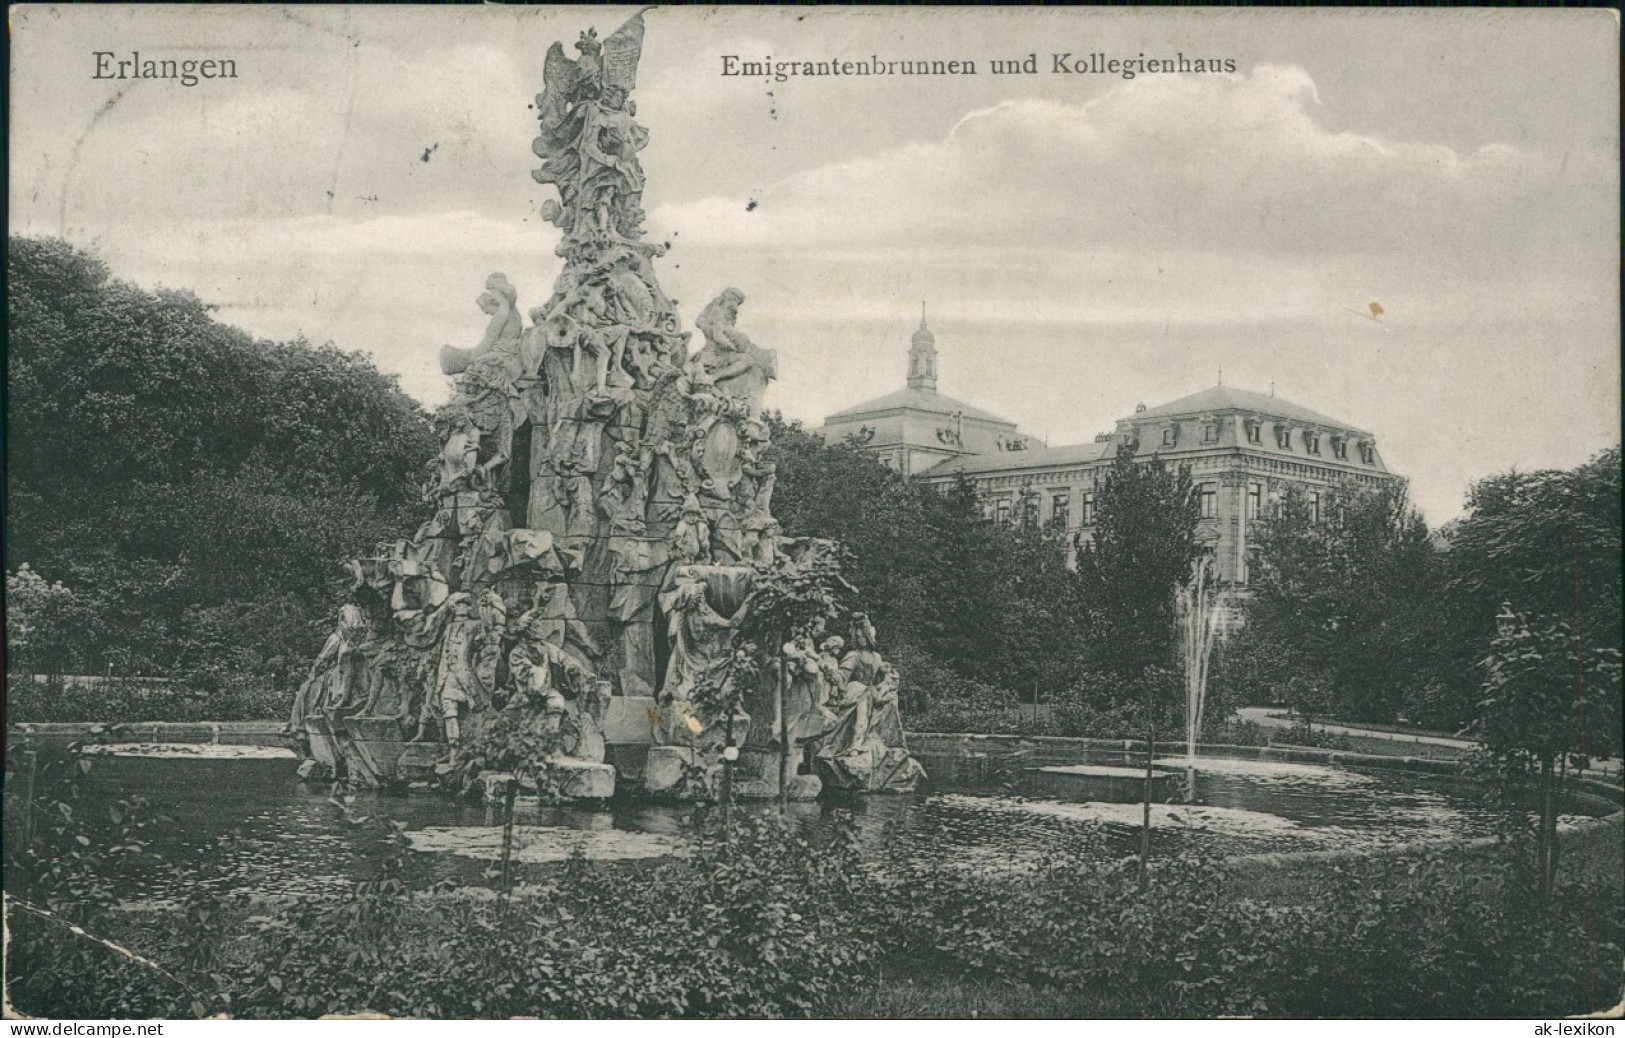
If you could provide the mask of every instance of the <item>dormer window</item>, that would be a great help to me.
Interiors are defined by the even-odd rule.
[[[1281,424],[1275,424],[1274,429],[1275,437],[1278,448],[1286,450],[1291,450],[1291,430],[1287,425]]]
[[[1163,429],[1162,436],[1162,446],[1169,447],[1176,445],[1178,437],[1178,425]]]
[[[1318,455],[1320,452],[1320,433],[1313,431],[1305,431],[1303,435],[1306,453]]]
[[[1340,460],[1347,460],[1347,441],[1345,437],[1337,435],[1331,437],[1332,451],[1335,459]]]
[[[1219,426],[1217,422],[1208,422],[1203,424],[1203,432],[1202,439],[1204,443],[1216,443],[1219,438]]]
[[[1244,426],[1247,442],[1254,444],[1261,444],[1261,439],[1262,423],[1254,419],[1249,419],[1244,421]]]
[[[1369,441],[1362,441],[1359,446],[1360,450],[1360,454],[1362,462],[1369,465],[1374,463],[1374,444]]]

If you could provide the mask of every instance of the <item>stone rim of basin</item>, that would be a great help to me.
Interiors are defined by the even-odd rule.
[[[1077,765],[1052,765],[1035,767],[1030,770],[1053,774],[1101,777],[1144,777],[1146,769],[1142,766],[1098,765],[1081,764]],[[1152,770],[1154,774],[1170,774],[1178,770],[1159,763],[1154,762]]]

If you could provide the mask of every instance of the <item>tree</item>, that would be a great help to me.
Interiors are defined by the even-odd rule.
[[[1621,597],[1621,453],[1616,445],[1571,471],[1510,472],[1479,481],[1469,490],[1467,514],[1456,527],[1447,553],[1453,645],[1451,657],[1458,673],[1466,673],[1495,635],[1495,617],[1503,601],[1525,616],[1563,618],[1583,646],[1590,648],[1618,647],[1622,640]]]
[[[855,587],[854,606],[874,618],[888,655],[924,655],[966,678],[1020,691],[1022,697],[1064,681],[1083,642],[1073,580],[1066,569],[1063,534],[1024,520],[1003,525],[986,518],[974,485],[962,478],[944,488],[907,480],[851,444],[831,444],[776,415],[768,415],[778,479],[773,507],[787,534],[835,539],[849,548],[851,558],[845,573]]]
[[[16,572],[6,574],[6,648],[8,669],[15,672],[57,674],[66,672],[78,659],[77,651],[87,610],[83,599],[59,581],[49,584],[24,562]]]
[[[1249,657],[1274,663],[1268,671],[1256,675],[1307,717],[1313,711],[1329,709],[1353,718],[1391,722],[1401,711],[1412,690],[1422,687],[1438,669],[1440,568],[1423,519],[1409,504],[1403,484],[1373,489],[1350,484],[1324,491],[1318,516],[1313,514],[1304,490],[1290,487],[1279,515],[1261,524],[1244,626],[1228,658]]]
[[[13,237],[9,240],[7,309],[10,394],[7,422],[8,566],[27,562],[38,574],[73,588],[80,610],[73,666],[172,676],[237,675],[263,684],[292,683],[322,638],[344,579],[337,563],[413,528],[421,478],[436,448],[425,413],[366,357],[304,342],[264,342],[215,320],[210,307],[186,292],[148,291],[113,279],[100,261],[62,241]]]
[[[1172,472],[1156,453],[1144,462],[1137,460],[1133,444],[1122,444],[1100,490],[1094,539],[1082,545],[1078,557],[1078,577],[1096,633],[1094,659],[1101,668],[1122,676],[1137,675],[1154,666],[1176,665],[1175,594],[1187,579],[1201,550],[1195,538],[1200,507],[1189,471],[1183,466]]]
[[[1537,842],[1538,886],[1543,897],[1550,892],[1557,867],[1556,790],[1560,763],[1585,768],[1592,758],[1618,754],[1620,745],[1621,671],[1620,654],[1617,648],[1589,648],[1566,623],[1542,617],[1526,623],[1522,617],[1503,617],[1503,631],[1493,644],[1474,730],[1490,757],[1507,774],[1533,781],[1538,801]]]

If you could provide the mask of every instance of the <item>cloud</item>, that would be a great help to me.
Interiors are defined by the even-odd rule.
[[[896,388],[922,296],[937,327],[945,390],[1062,440],[1085,439],[1143,399],[1152,404],[1204,387],[1222,365],[1230,382],[1260,389],[1279,379],[1283,396],[1378,430],[1386,455],[1446,517],[1459,500],[1463,475],[1519,464],[1570,463],[1608,435],[1617,418],[1617,141],[1550,154],[1536,142],[1459,146],[1330,128],[1337,93],[1295,66],[1262,64],[1234,76],[1149,75],[1066,94],[1000,99],[990,76],[951,95],[910,84],[718,83],[717,54],[761,52],[768,44],[744,30],[718,44],[659,43],[674,60],[648,60],[639,113],[656,137],[646,155],[650,236],[676,245],[657,269],[688,320],[726,284],[748,293],[743,326],[780,353],[783,376],[768,401],[806,420]],[[220,317],[271,338],[306,336],[369,352],[429,403],[446,394],[434,355],[440,343],[470,344],[484,325],[472,302],[486,274],[503,269],[520,289],[522,309],[543,300],[558,269],[555,232],[534,214],[546,191],[529,180],[534,119],[525,104],[540,86],[521,49],[447,37],[427,57],[421,42],[332,33],[277,53],[278,78],[229,95],[128,92],[108,119],[55,130],[20,100],[13,177],[14,226],[28,233],[59,233],[98,249],[116,272],[145,285],[183,286],[220,305]],[[1382,327],[1359,315],[1375,299],[1388,311]],[[1522,357],[1536,357],[1539,378],[1518,378]],[[36,76],[34,93],[58,86]]]
[[[24,115],[23,140],[36,156],[20,160],[17,179],[35,184],[32,217],[37,223],[63,213],[68,233],[131,221],[270,218],[318,212],[358,213],[383,206],[395,212],[513,204],[515,184],[535,188],[528,175],[535,117],[525,106],[530,94],[512,57],[495,48],[468,44],[447,47],[433,63],[382,48],[316,39],[304,51],[282,55],[278,78],[204,96],[135,82],[112,103],[115,117],[94,120],[69,142],[36,114]],[[264,53],[238,57],[247,70],[264,66]],[[501,104],[471,104],[469,98],[503,98]]]
[[[821,167],[770,187],[750,214],[738,198],[708,198],[661,210],[656,217],[702,244],[750,248],[836,248],[890,241],[922,246],[1131,243],[1136,251],[1169,248],[1302,254],[1385,252],[1410,255],[1470,246],[1491,236],[1538,237],[1547,214],[1527,203],[1556,186],[1552,164],[1503,145],[1461,155],[1446,147],[1328,131],[1314,119],[1315,85],[1302,69],[1261,66],[1246,76],[1137,78],[1082,106],[1038,98],[1009,101],[965,115],[946,138]]]

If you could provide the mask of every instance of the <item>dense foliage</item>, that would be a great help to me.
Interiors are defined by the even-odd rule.
[[[1233,666],[1270,682],[1280,698],[1302,714],[1388,722],[1404,712],[1407,691],[1425,684],[1437,669],[1434,657],[1441,632],[1437,619],[1443,569],[1421,516],[1409,505],[1402,485],[1378,489],[1345,486],[1323,493],[1316,517],[1305,494],[1293,487],[1284,497],[1280,514],[1260,524],[1256,542],[1258,561],[1252,570],[1245,628],[1226,654]]]
[[[1062,533],[1029,523],[998,524],[985,517],[974,488],[965,480],[945,488],[909,481],[854,446],[828,443],[798,425],[770,415],[779,480],[773,507],[787,534],[840,540],[850,555],[843,573],[856,590],[851,604],[874,619],[885,653],[903,670],[906,697],[922,687],[974,697],[1031,699],[1035,692],[1048,696],[1072,678],[1086,642],[1075,581],[1065,566],[1066,547]]]
[[[1619,449],[1613,447],[1573,470],[1514,471],[1479,481],[1469,490],[1466,516],[1432,536],[1399,487],[1381,491],[1344,486],[1322,494],[1318,520],[1301,492],[1286,494],[1280,514],[1258,523],[1245,627],[1221,648],[1215,682],[1227,698],[1285,703],[1302,714],[1388,723],[1400,718],[1449,731],[1466,728],[1483,716],[1484,663],[1497,636],[1497,617],[1509,609],[1535,626],[1565,623],[1581,659],[1616,649],[1621,645],[1621,478]],[[1576,694],[1577,667],[1568,694]]]
[[[114,279],[95,258],[59,240],[12,237],[8,249],[7,568],[21,574],[22,564],[65,595],[22,594],[8,577],[8,671],[159,675],[209,686],[231,681],[275,686],[286,695],[319,645],[342,583],[339,561],[379,540],[408,533],[433,441],[424,413],[365,357],[328,346],[260,341],[213,319],[208,306],[186,292],[147,291]],[[20,645],[16,623],[31,627]]]
[[[1467,498],[1468,513],[1451,532],[1446,583],[1440,598],[1450,624],[1451,638],[1446,646],[1453,671],[1468,678],[1458,684],[1459,697],[1475,703],[1482,671],[1475,667],[1494,640],[1503,603],[1531,623],[1566,623],[1584,654],[1622,646],[1622,483],[1620,449],[1614,446],[1572,470],[1512,471],[1474,483]]]
[[[1120,675],[1139,675],[1151,667],[1168,667],[1176,661],[1175,590],[1187,581],[1201,550],[1196,540],[1199,509],[1195,489],[1187,468],[1172,470],[1155,454],[1147,461],[1137,461],[1133,444],[1120,445],[1099,494],[1099,509],[1092,542],[1083,545],[1078,557],[1078,575],[1093,614],[1093,625],[1100,643],[1096,655],[1101,668]]]

